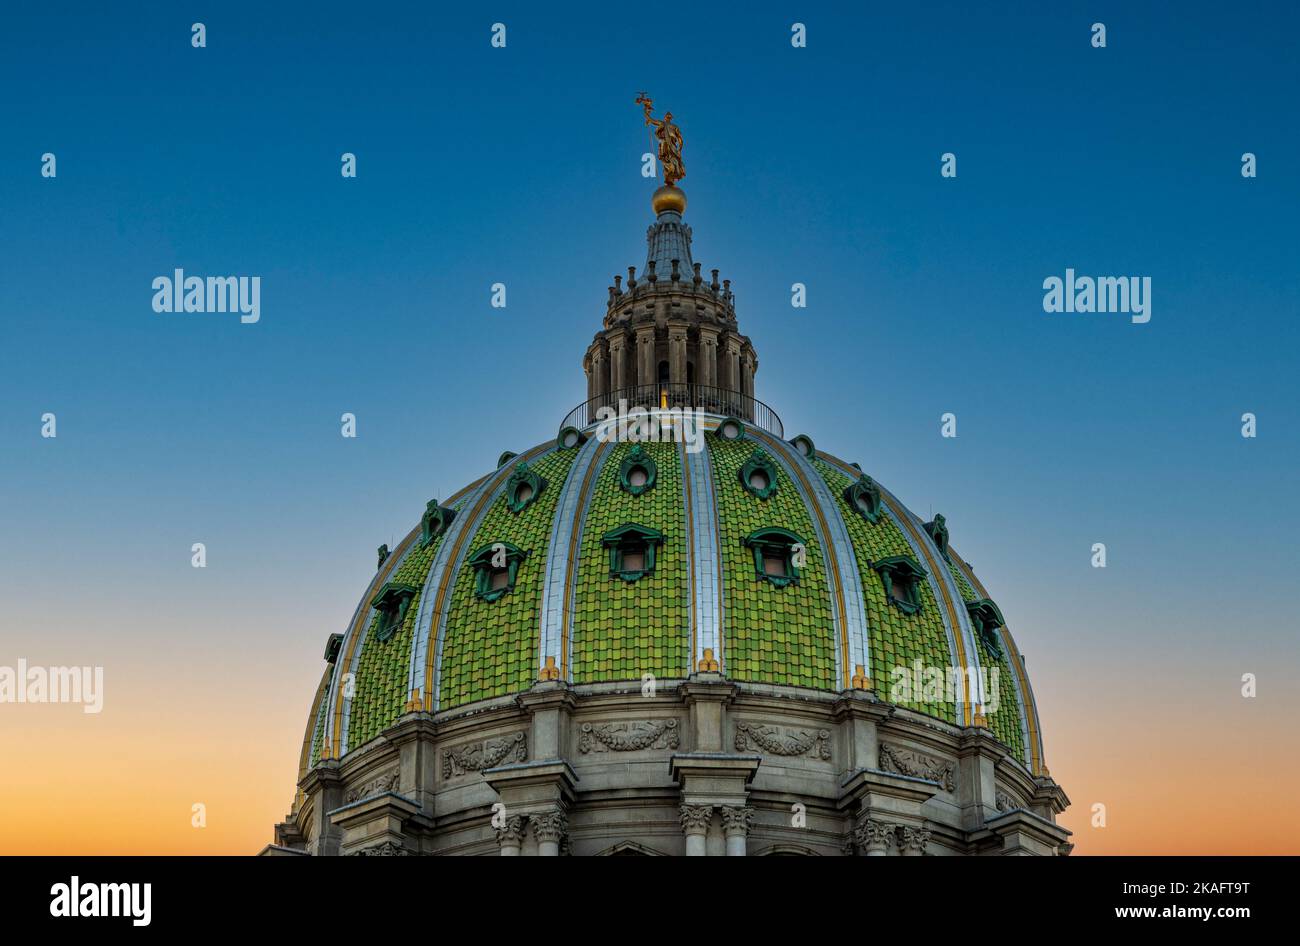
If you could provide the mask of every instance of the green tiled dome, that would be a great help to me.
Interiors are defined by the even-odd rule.
[[[432,527],[416,524],[371,580],[338,649],[332,679],[312,710],[310,759],[337,758],[367,743],[407,712],[449,713],[522,693],[541,679],[565,679],[572,685],[681,681],[696,671],[716,671],[739,684],[831,691],[871,689],[878,699],[956,725],[985,725],[1031,771],[1042,764],[1036,718],[1021,658],[1005,626],[980,633],[966,607],[989,596],[946,540],[853,466],[814,449],[807,437],[788,442],[747,422],[738,440],[718,436],[719,417],[707,417],[702,451],[675,442],[604,442],[598,437],[572,437],[505,458],[502,466],[440,505]],[[899,691],[900,667],[910,685],[934,668],[964,680],[957,694],[921,689]],[[381,636],[383,588],[413,588],[396,630]],[[793,546],[788,562],[761,553],[767,531]],[[745,478],[752,469],[762,470],[761,491]],[[878,502],[874,515],[858,495],[865,491]],[[986,677],[959,675],[962,667],[983,669]],[[913,564],[921,576],[903,593]],[[653,550],[635,543],[653,535]]]
[[[691,231],[676,211],[664,211],[648,230],[645,272],[613,278],[603,325],[583,359],[590,399],[564,419],[558,439],[518,454],[505,450],[495,470],[441,503],[433,500],[405,539],[380,564],[331,658],[331,669],[312,710],[303,751],[305,768],[359,749],[407,713],[460,714],[512,697],[543,681],[564,681],[576,689],[675,683],[697,673],[716,673],[739,685],[783,693],[871,691],[876,699],[955,726],[986,726],[1032,774],[1043,770],[1037,718],[1022,658],[987,591],[950,545],[942,516],[925,524],[857,467],[818,450],[806,435],[786,440],[778,418],[752,396],[758,353],[738,328],[730,281],[706,278],[691,252]],[[595,412],[628,400],[649,407],[688,406],[698,413],[705,435],[682,442],[602,437]]]

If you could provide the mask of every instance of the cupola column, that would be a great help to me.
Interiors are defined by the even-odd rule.
[[[733,335],[728,335],[724,342],[722,365],[722,387],[730,391],[740,391],[740,340]]]
[[[742,357],[742,374],[741,391],[748,397],[753,398],[754,388],[753,378],[756,366],[753,350],[746,345]]]
[[[652,387],[656,382],[655,345],[655,324],[651,323],[638,325],[635,330],[636,340],[637,378],[636,384],[645,387]]]
[[[687,322],[670,322],[668,326],[670,382],[674,385],[684,385],[687,380]]]
[[[717,378],[717,353],[718,331],[712,327],[701,325],[699,329],[699,342],[696,379],[702,385],[709,387],[716,387],[718,383]]]
[[[611,390],[618,390],[628,385],[625,376],[626,355],[624,350],[625,336],[621,331],[609,337],[610,379]]]

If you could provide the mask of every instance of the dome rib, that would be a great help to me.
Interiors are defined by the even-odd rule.
[[[707,449],[691,452],[680,446],[683,471],[683,483],[690,582],[691,655],[689,668],[692,673],[699,668],[707,650],[720,665],[725,659],[723,648],[724,575],[719,548],[719,526],[710,455]]]
[[[831,588],[837,602],[837,636],[839,643],[837,666],[837,678],[844,689],[851,688],[856,666],[862,666],[868,679],[873,679],[868,643],[869,627],[857,558],[839,507],[822,478],[802,454],[776,438],[760,433],[758,438],[770,443],[798,485],[807,505],[815,513],[814,524],[830,559]]]
[[[569,470],[554,515],[544,574],[538,651],[534,665],[541,671],[548,656],[558,659],[560,678],[570,680],[570,640],[577,569],[577,558],[592,492],[591,486],[600,475],[612,450],[612,443],[590,438],[579,449],[579,453]]]

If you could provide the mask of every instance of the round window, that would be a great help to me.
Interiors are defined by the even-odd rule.
[[[749,481],[750,488],[756,492],[760,492],[766,489],[769,485],[769,481],[766,473],[761,470],[755,470],[750,474]]]
[[[648,475],[646,470],[641,467],[633,467],[628,474],[628,482],[631,487],[637,488],[644,487],[648,481]]]
[[[515,500],[517,504],[522,504],[527,502],[533,497],[533,489],[529,484],[525,483],[520,485],[516,491],[515,496]]]

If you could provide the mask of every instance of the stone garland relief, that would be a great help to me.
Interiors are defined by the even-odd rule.
[[[879,752],[879,767],[884,771],[937,782],[948,792],[954,791],[956,764],[937,757],[928,756],[913,750],[892,746],[882,743]]]
[[[399,774],[396,770],[374,779],[348,791],[345,796],[345,804],[350,804],[373,796],[396,791],[398,784]]]
[[[824,761],[830,761],[832,757],[830,747],[830,734],[828,730],[809,731],[771,725],[764,725],[741,721],[736,724],[734,746],[737,751],[745,751],[754,748],[773,755],[789,757],[805,756]]]
[[[527,745],[525,732],[519,732],[497,739],[481,740],[442,750],[443,777],[448,778],[479,772],[505,762],[523,762],[527,760]]]
[[[599,724],[585,723],[581,726],[579,749],[581,753],[633,751],[651,749],[677,749],[680,744],[678,721],[674,719]]]

